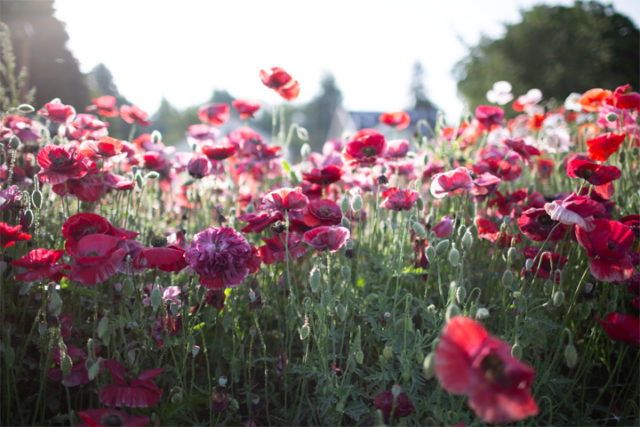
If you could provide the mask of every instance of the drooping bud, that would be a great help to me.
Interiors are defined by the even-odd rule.
[[[428,380],[432,379],[435,375],[435,357],[433,352],[430,352],[425,358],[423,362],[423,373],[424,377]]]

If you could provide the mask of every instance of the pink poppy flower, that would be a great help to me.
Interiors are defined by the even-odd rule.
[[[397,130],[402,130],[408,127],[410,123],[410,118],[409,114],[403,111],[397,111],[395,112],[388,112],[382,113],[379,117],[379,121],[384,124],[392,127],[396,127]]]
[[[163,391],[151,380],[163,372],[163,368],[157,368],[145,371],[136,378],[128,382],[125,378],[127,378],[127,374],[121,364],[114,360],[104,360],[104,365],[110,372],[115,383],[106,386],[99,390],[99,398],[101,403],[106,406],[110,406],[136,408],[144,408],[153,406],[158,403],[163,393]]]
[[[551,219],[566,225],[578,225],[588,231],[592,230],[593,226],[591,223],[591,219],[605,214],[605,207],[600,203],[587,197],[581,196],[573,193],[562,200],[556,200],[545,204],[544,209]]]
[[[269,71],[261,70],[260,73],[260,77],[264,85],[274,90],[283,98],[289,101],[295,100],[299,96],[300,87],[299,82],[295,80],[283,69],[279,67],[272,67]]]
[[[621,314],[613,312],[607,315],[604,320],[601,319],[597,316],[595,316],[597,320],[610,338],[615,341],[622,341],[634,346],[639,347],[640,345],[640,318],[632,315]]]
[[[459,167],[454,170],[437,174],[432,177],[430,189],[432,196],[438,199],[442,198],[448,195],[458,194],[463,191],[468,191],[473,189],[473,180],[468,170],[463,167]]]
[[[304,208],[309,202],[308,198],[302,193],[302,188],[298,187],[294,188],[282,188],[272,191],[261,198],[262,206],[259,208],[271,211],[278,211],[284,213],[285,211]]]
[[[588,155],[591,160],[604,162],[608,160],[609,156],[617,151],[620,147],[626,136],[624,132],[620,134],[608,133],[586,141],[588,149]]]
[[[152,269],[157,268],[162,271],[171,272],[176,272],[180,271],[187,266],[184,256],[185,250],[177,245],[169,245],[165,247],[142,248],[134,260],[133,263],[134,268],[145,268]]]
[[[83,141],[79,148],[79,150],[84,156],[93,160],[99,158],[109,158],[117,155],[121,153],[123,148],[123,142],[120,140],[106,136],[104,136],[97,141],[89,140]]]
[[[503,123],[504,119],[504,112],[502,108],[495,106],[487,106],[481,105],[476,108],[475,113],[476,119],[488,130],[495,126],[499,126]]]
[[[335,165],[329,165],[321,169],[316,168],[312,169],[309,173],[303,173],[303,179],[315,184],[319,184],[325,186],[340,180],[344,172],[339,166]]]
[[[636,109],[636,110],[640,108],[640,93],[636,92],[632,92],[630,84],[627,84],[622,86],[617,87],[613,93],[609,97],[605,99],[605,103],[614,107],[622,109]]]
[[[118,174],[114,174],[109,172],[105,172],[103,178],[104,176],[104,183],[108,188],[120,191],[132,190],[135,186],[135,182]]]
[[[386,145],[386,141],[383,135],[379,132],[373,129],[362,129],[354,134],[348,141],[344,149],[343,156],[346,162],[353,166],[362,165],[366,165],[374,163],[377,159],[384,152]]]
[[[18,260],[12,262],[12,265],[23,268],[30,269],[27,272],[13,276],[15,280],[30,282],[38,280],[49,279],[58,282],[65,275],[61,272],[70,266],[63,263],[56,264],[62,256],[64,252],[62,249],[58,250],[51,250],[42,248],[38,248],[30,251]]]
[[[409,399],[407,395],[403,393],[399,393],[395,399],[391,390],[378,393],[374,399],[374,406],[381,411],[385,420],[403,418],[414,412],[414,405]]]
[[[131,106],[127,105],[122,105],[120,108],[120,114],[122,119],[126,122],[130,124],[134,123],[134,122],[143,127],[151,125],[151,121],[148,120],[149,114],[138,107],[134,105]]]
[[[519,234],[514,236],[501,231],[497,225],[490,220],[479,216],[476,219],[476,224],[478,228],[478,237],[489,241],[497,245],[502,248],[509,247],[520,242],[522,237]]]
[[[73,106],[64,104],[58,100],[53,101],[45,104],[45,107],[39,110],[38,113],[47,119],[53,122],[58,123],[65,123],[73,119],[76,114],[76,112]]]
[[[71,139],[79,140],[85,138],[97,139],[103,136],[106,136],[107,132],[108,123],[101,121],[95,116],[91,114],[77,114],[73,120],[66,123],[66,135]]]
[[[250,223],[241,229],[242,233],[254,232],[258,233],[262,232],[265,228],[278,221],[283,221],[284,217],[282,213],[277,211],[269,213],[247,213],[239,216],[238,220]]]
[[[61,146],[51,145],[47,145],[41,149],[37,156],[38,165],[43,169],[38,175],[41,183],[58,184],[63,183],[70,179],[76,179],[81,178],[87,174],[88,169],[83,161],[84,157],[79,151],[71,150]]]
[[[443,329],[435,356],[435,367],[436,375],[442,387],[451,393],[469,396],[468,404],[477,416],[487,423],[506,423],[518,421],[537,414],[539,408],[529,392],[535,376],[535,370],[511,356],[511,347],[506,343],[492,336],[477,322],[467,317],[458,316],[451,319]]]
[[[0,244],[5,248],[9,247],[13,245],[18,241],[25,240],[30,240],[32,236],[26,233],[22,232],[22,226],[20,225],[12,226],[4,222],[0,222]]]
[[[209,171],[209,161],[207,158],[200,156],[193,156],[189,161],[187,165],[187,170],[190,176],[196,179],[200,179],[208,175]]]
[[[540,155],[540,151],[536,148],[532,146],[525,143],[523,138],[518,138],[516,139],[506,139],[502,141],[505,146],[514,151],[519,155],[525,164],[529,164],[529,160],[531,156],[535,156]]]
[[[93,99],[92,100],[93,106],[88,107],[86,111],[96,111],[96,113],[105,117],[115,117],[119,115],[119,111],[116,107],[116,97],[109,95],[106,95]]]
[[[387,141],[386,150],[385,148],[384,156],[391,158],[397,159],[402,158],[406,156],[409,150],[410,146],[409,142],[405,139],[399,139]]]
[[[186,135],[189,139],[192,139],[198,141],[214,141],[219,135],[221,131],[216,128],[206,124],[195,124],[189,126]]]
[[[390,188],[382,193],[383,201],[380,206],[387,209],[399,211],[402,210],[407,210],[411,209],[420,196],[416,191],[408,189]]]
[[[311,201],[307,204],[302,211],[304,222],[308,227],[339,225],[342,219],[342,211],[339,205],[335,201],[325,199]]]
[[[444,216],[432,229],[435,233],[437,237],[441,238],[448,237],[453,231],[454,221],[452,217],[448,216]]]
[[[576,156],[567,161],[566,166],[566,171],[568,176],[574,178],[581,178],[593,185],[599,186],[621,178],[621,170],[614,166],[600,165],[591,161]]]
[[[200,107],[198,111],[198,118],[203,122],[215,126],[220,126],[227,122],[230,117],[230,110],[228,104],[207,104]]]
[[[276,234],[271,238],[261,238],[266,244],[258,248],[258,251],[264,263],[268,265],[272,264],[277,261],[283,262],[286,261],[286,257],[285,242],[287,242],[289,255],[291,259],[296,259],[301,257],[307,252],[308,248],[302,244],[302,236],[290,233],[279,233],[281,234]]]
[[[116,273],[119,265],[126,255],[126,250],[118,248],[118,243],[122,240],[116,237],[104,234],[89,234],[80,239],[75,246],[66,249],[73,258],[69,276],[71,280],[77,282],[82,285],[88,286],[103,282]]]
[[[196,234],[185,252],[185,259],[191,268],[200,275],[199,280],[202,285],[208,288],[218,289],[237,286],[244,281],[248,274],[257,272],[261,261],[256,248],[249,244],[244,236],[229,227],[217,228],[213,226]]]
[[[120,411],[112,409],[105,408],[103,409],[93,409],[77,412],[77,414],[84,422],[81,426],[95,427],[110,426],[118,426],[141,427],[148,425],[150,421],[149,417],[137,415],[130,415]]]
[[[260,103],[256,101],[253,101],[241,99],[237,99],[232,102],[232,105],[236,110],[239,114],[240,119],[243,120],[249,118],[249,117],[254,118],[254,113],[260,109]]]
[[[336,252],[343,246],[350,237],[350,230],[342,226],[321,226],[312,229],[306,232],[303,237],[305,242],[314,248],[315,250],[320,251],[328,250],[331,252]]]

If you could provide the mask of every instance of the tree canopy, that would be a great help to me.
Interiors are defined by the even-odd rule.
[[[577,1],[572,7],[538,5],[522,13],[522,22],[512,25],[507,25],[505,34],[502,38],[494,40],[483,38],[478,45],[470,48],[470,53],[455,66],[454,74],[458,82],[458,90],[472,109],[479,105],[487,103],[486,93],[496,81],[505,80],[511,82],[514,95],[525,94],[530,88],[539,88],[547,99],[552,98],[561,101],[572,92],[581,92],[597,87],[611,89],[627,83],[638,89],[640,76],[640,32],[629,18],[615,11],[612,6],[598,3]]]

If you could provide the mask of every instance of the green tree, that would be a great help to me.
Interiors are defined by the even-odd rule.
[[[321,86],[321,92],[308,103],[300,108],[304,115],[303,125],[307,130],[309,134],[309,143],[314,151],[320,151],[324,143],[327,139],[331,124],[333,118],[337,108],[342,105],[342,94],[336,83],[334,76],[329,73],[322,77]]]
[[[561,102],[572,92],[582,92],[595,87],[611,89],[628,82],[637,89],[639,85],[640,37],[638,29],[629,18],[616,12],[612,6],[598,3],[578,1],[571,7],[540,5],[522,13],[522,22],[507,26],[504,38],[493,40],[484,37],[477,46],[470,48],[470,53],[455,66],[454,74],[458,82],[458,90],[472,109],[478,105],[487,103],[486,94],[496,80],[506,80],[512,84],[514,94],[519,95],[534,87],[540,88],[546,98]]]

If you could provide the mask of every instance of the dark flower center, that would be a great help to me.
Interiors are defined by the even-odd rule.
[[[100,424],[104,426],[111,427],[117,427],[124,426],[124,422],[122,418],[119,414],[114,413],[110,413],[103,416],[100,421]]]
[[[537,218],[537,222],[543,226],[546,227],[553,225],[553,221],[549,215],[545,214],[542,215],[541,215]]]
[[[590,169],[586,168],[581,168],[577,171],[577,175],[581,178],[585,179],[585,180],[589,179],[593,174],[594,176],[594,171]]]
[[[492,382],[494,381],[503,382],[501,379],[504,379],[504,372],[505,364],[503,360],[498,356],[492,353],[484,358],[481,363],[480,367],[484,374],[486,379]]]
[[[367,157],[371,157],[375,155],[376,153],[376,148],[372,146],[366,146],[368,147],[364,147],[361,149],[361,153],[365,155]]]

